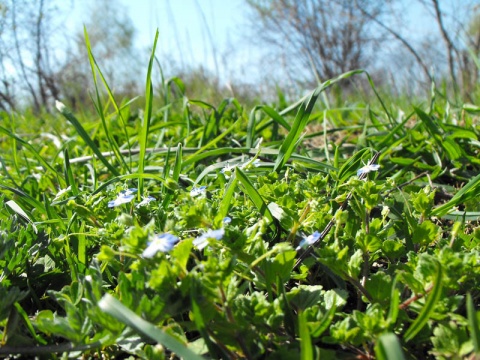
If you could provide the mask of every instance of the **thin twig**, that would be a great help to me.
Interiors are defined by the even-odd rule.
[[[401,304],[399,305],[399,309],[403,310],[404,309],[410,305],[412,303],[422,298],[423,297],[433,289],[433,284],[426,289],[424,294],[417,294],[405,301]]]

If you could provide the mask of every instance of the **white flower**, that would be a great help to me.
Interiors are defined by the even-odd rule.
[[[195,197],[199,195],[204,194],[206,191],[206,186],[203,186],[199,187],[194,187],[191,189],[190,194],[191,197]]]
[[[304,237],[302,241],[300,242],[298,247],[296,249],[297,251],[307,246],[309,246],[313,244],[319,240],[321,234],[317,231],[315,231],[315,232],[307,237]]]
[[[126,190],[122,190],[118,195],[116,199],[108,202],[108,207],[110,208],[118,206],[127,203],[131,202],[134,198],[135,197],[134,195],[137,191],[137,189],[128,189]]]
[[[142,201],[138,204],[137,203],[136,208],[138,208],[142,206],[144,206],[150,203],[151,202],[157,200],[154,197],[150,196],[146,197],[144,197]]]
[[[208,245],[208,240],[211,239],[221,240],[225,233],[225,231],[223,228],[216,230],[209,230],[205,233],[196,238],[193,242],[193,246],[194,244],[200,251]]]
[[[378,170],[380,167],[380,165],[374,164],[368,164],[364,166],[357,171],[357,176],[368,173],[374,171],[378,171]]]
[[[55,102],[56,107],[59,112],[63,112],[65,110],[66,106],[61,102],[57,100]]]
[[[226,216],[226,218],[225,216],[222,222],[224,223],[222,224],[227,224],[231,223],[232,219],[230,217]]]
[[[167,252],[173,249],[174,245],[179,241],[178,237],[168,233],[163,234],[158,234],[154,235],[153,240],[148,242],[148,247],[143,251],[142,256],[145,258],[150,258],[154,257],[156,253],[160,251],[163,252]]]
[[[221,172],[228,180],[232,174],[237,166],[236,164],[232,165],[231,166],[228,162],[227,165],[223,168],[222,168]]]

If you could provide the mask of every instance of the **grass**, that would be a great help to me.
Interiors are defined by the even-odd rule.
[[[31,114],[3,114],[0,184],[0,327],[2,356],[82,357],[195,358],[261,359],[360,358],[397,359],[464,358],[480,357],[478,320],[480,227],[479,184],[479,125],[476,106],[450,103],[434,95],[426,106],[384,101],[365,71],[352,71],[322,84],[309,95],[289,105],[259,104],[248,110],[235,99],[226,99],[217,104],[186,98],[182,79],[163,80],[163,96],[155,97],[153,51],[148,68],[144,112],[131,112],[132,102],[118,104],[90,51],[89,57],[97,88],[94,99],[96,116],[79,115],[62,106],[57,114],[45,115],[45,124],[33,134],[25,132],[35,120]],[[359,77],[371,85],[374,96],[366,103],[334,99],[326,109],[318,101],[319,96],[350,77]],[[160,244],[154,257],[143,256],[144,250],[155,242],[155,234],[171,233],[171,243]],[[366,164],[380,164],[378,171],[358,173]],[[146,196],[152,196],[155,200],[140,206]],[[200,247],[198,238],[208,241],[208,246]],[[315,231],[319,240],[308,243]],[[107,206],[114,199],[119,206]]]

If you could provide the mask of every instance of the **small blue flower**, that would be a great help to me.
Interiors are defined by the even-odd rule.
[[[305,247],[309,246],[313,244],[319,240],[321,234],[317,231],[315,231],[315,232],[307,237],[304,237],[302,241],[300,242],[298,247],[296,249],[297,251]]]
[[[118,206],[127,203],[131,202],[134,198],[135,197],[134,195],[137,191],[137,189],[128,189],[126,190],[122,190],[118,195],[116,199],[108,202],[108,207],[110,208]]]
[[[378,171],[378,170],[380,167],[380,165],[374,164],[368,164],[364,166],[357,171],[357,176],[359,176],[365,173],[365,174],[374,171]]]
[[[149,241],[147,248],[143,251],[142,256],[145,258],[150,258],[154,257],[156,253],[160,251],[163,252],[167,252],[173,249],[174,245],[179,241],[178,237],[168,233],[163,234],[158,234],[154,235],[153,240]]]
[[[190,196],[193,197],[195,197],[205,193],[206,191],[206,186],[202,186],[200,187],[193,187],[190,192]]]
[[[225,216],[222,222],[224,223],[222,224],[230,224],[232,220],[230,217],[226,216],[226,218]]]
[[[208,240],[211,239],[221,240],[225,233],[225,231],[222,227],[221,229],[215,230],[209,230],[205,233],[194,239],[193,243],[200,251],[208,245]]]
[[[142,201],[138,204],[135,206],[138,208],[142,206],[144,206],[150,203],[151,202],[157,200],[154,197],[150,196],[146,197],[144,197]]]

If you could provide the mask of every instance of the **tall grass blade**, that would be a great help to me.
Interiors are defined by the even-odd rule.
[[[251,110],[247,127],[247,132],[246,147],[249,148],[253,146],[254,139],[255,135],[256,115],[259,110],[263,110],[264,113],[271,117],[272,120],[264,124],[264,126],[269,127],[272,122],[279,124],[289,131],[291,130],[291,126],[287,123],[285,119],[271,107],[264,105],[257,105]]]
[[[287,162],[294,150],[308,122],[308,121],[319,95],[326,89],[333,84],[343,79],[345,79],[357,74],[363,73],[365,72],[370,81],[369,74],[362,70],[355,70],[343,74],[333,79],[325,81],[324,83],[311,93],[309,97],[301,103],[291,129],[282,145],[274,167],[274,171],[278,172]],[[373,83],[371,83],[372,87]]]
[[[155,56],[155,52],[159,34],[158,28],[154,37],[154,42],[149,62],[146,80],[145,99],[145,108],[144,115],[140,130],[139,143],[140,150],[138,166],[138,174],[144,174],[146,152],[148,143],[149,128],[150,124],[150,120],[152,113],[153,93],[152,78],[151,80],[153,64]],[[143,178],[139,176],[139,196],[143,195]]]
[[[67,182],[67,186],[71,186],[72,193],[76,196],[79,192],[73,173],[70,163],[70,159],[68,149],[64,149],[64,168],[65,178]]]
[[[93,55],[89,38],[88,33],[84,25],[84,35],[89,59],[96,96],[96,103],[94,102],[98,115],[100,116],[107,140],[112,151],[115,155],[119,163],[123,164],[126,171],[131,172],[123,156],[120,155],[120,150],[115,140],[110,135],[109,127],[107,125],[104,112],[102,108],[102,102],[97,81],[97,71],[101,79],[109,96],[110,100],[114,107],[121,121],[126,139],[127,139],[128,149],[130,149],[130,144],[125,122],[111,90],[104,76]]]
[[[190,349],[175,338],[142,318],[125,306],[119,301],[109,294],[105,294],[98,304],[101,310],[135,330],[136,332],[141,334],[164,346],[174,352],[179,356],[185,359],[199,360],[203,360],[203,358],[190,350]]]
[[[399,311],[400,297],[400,293],[398,289],[396,287],[397,281],[397,277],[395,277],[392,284],[392,287],[390,299],[390,304],[389,311],[387,315],[387,321],[391,327],[389,328],[393,328],[397,320],[398,315]]]
[[[32,197],[28,194],[20,190],[11,187],[2,183],[0,178],[0,189],[3,189],[11,192],[18,196],[17,200],[22,203],[27,204],[32,208],[36,209],[38,213],[46,213],[45,207],[44,207],[43,203]]]

